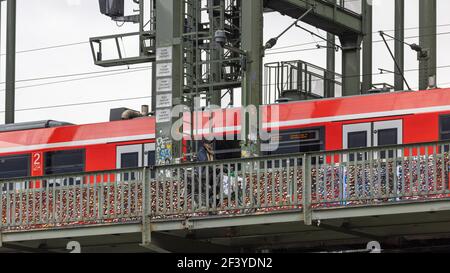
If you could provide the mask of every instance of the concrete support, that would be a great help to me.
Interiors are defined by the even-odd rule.
[[[242,49],[246,54],[246,61],[244,75],[242,83],[242,105],[244,108],[250,105],[258,107],[262,104],[262,76],[263,36],[263,0],[244,0],[242,4]],[[257,133],[257,123],[251,123],[248,114],[241,118],[241,122],[244,121],[242,150],[243,157],[248,157],[260,153],[258,137],[253,135],[249,136],[250,133]]]
[[[394,86],[396,91],[404,91],[404,80],[401,74],[403,73],[404,69],[404,48],[405,46],[403,42],[404,40],[404,0],[395,0],[395,37],[397,41],[395,41],[395,58],[400,69],[400,71],[395,65]]]
[[[10,124],[15,122],[15,84],[16,62],[16,0],[7,0],[7,31],[6,66],[6,79],[5,118],[5,123]]]
[[[182,104],[183,84],[183,50],[182,45],[183,23],[183,2],[178,0],[156,0],[156,45],[157,49],[156,72],[156,78],[157,84],[156,91],[157,96],[162,94],[172,96],[172,102],[171,106]],[[182,144],[181,140],[174,140],[174,136],[171,131],[173,123],[178,120],[181,116],[171,117],[172,107],[168,106],[163,106],[156,104],[156,164],[161,165],[175,163],[182,157]],[[160,84],[157,83],[160,79]]]
[[[360,47],[362,39],[362,36],[358,35],[345,35],[339,37],[341,42],[342,48],[342,75],[343,79],[342,96],[352,96],[361,94],[360,69],[360,54],[361,50]]]
[[[427,52],[426,56],[419,56],[419,88],[422,90],[427,89],[430,85],[430,78],[432,78],[431,87],[435,86],[437,81],[436,65],[437,55],[436,29],[437,7],[436,0],[419,0],[419,25],[420,45],[425,52]]]
[[[371,1],[362,1],[363,23],[364,36],[363,41],[363,68],[362,83],[361,90],[363,94],[368,93],[369,90],[372,89],[372,59],[373,37],[372,33],[373,31],[372,22],[373,24],[372,17],[372,5]]]

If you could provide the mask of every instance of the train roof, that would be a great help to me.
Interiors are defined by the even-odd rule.
[[[41,121],[26,122],[10,124],[0,125],[0,133],[3,132],[20,131],[37,129],[48,128],[59,127],[64,126],[75,125],[70,123],[51,120],[45,120]]]
[[[285,103],[270,105],[262,107],[263,117],[263,127],[274,129],[295,126],[319,124],[329,122],[393,116],[432,112],[450,112],[450,88],[421,91],[415,91],[388,93],[359,96]],[[63,123],[56,123],[45,121],[34,124],[11,125],[12,127],[4,126],[0,131],[0,153],[11,153],[44,149],[81,146],[100,144],[146,140],[155,138],[155,117],[150,117],[127,120],[81,125],[70,125]],[[220,109],[226,112],[223,116],[218,115],[213,117],[213,133],[234,133],[240,130],[240,108]],[[202,114],[200,119],[204,123],[193,125],[201,130],[195,131],[195,135],[205,135],[210,133],[209,127],[204,125],[211,123],[209,114]],[[183,130],[188,133],[190,129],[186,122]],[[185,116],[184,122],[191,120]],[[34,129],[33,126],[40,127],[46,127]],[[276,111],[276,115],[271,115]]]
[[[129,141],[136,141],[155,138],[154,119],[155,118],[151,117],[128,120],[118,121],[80,125],[68,125],[60,127],[44,128],[4,132],[0,133],[0,153],[10,153],[46,149],[66,147],[71,147]]]
[[[269,115],[264,115],[264,122],[268,127],[297,125],[339,121],[363,119],[368,118],[384,117],[433,112],[441,112],[450,111],[450,87],[443,89],[438,89],[418,91],[409,91],[367,95],[318,100],[285,103],[279,105],[279,116],[274,118]],[[267,107],[273,109],[273,105]]]

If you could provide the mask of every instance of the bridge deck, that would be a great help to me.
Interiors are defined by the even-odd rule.
[[[450,218],[449,161],[449,143],[430,143],[417,145],[410,145],[297,155],[288,155],[264,158],[158,167],[154,170],[140,169],[41,177],[4,181],[0,201],[1,241],[6,249],[65,251],[62,244],[74,239],[82,243],[84,251],[100,251],[103,247],[113,251],[145,251],[139,243],[154,251],[231,251],[293,248],[298,249],[328,249],[336,245],[343,246],[366,243],[374,239],[390,246],[396,246],[415,239],[432,238],[447,238],[450,234],[449,224]]]

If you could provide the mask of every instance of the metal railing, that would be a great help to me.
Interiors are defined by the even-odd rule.
[[[264,104],[273,104],[279,99],[285,96],[296,96],[300,99],[305,99],[320,98],[324,97],[328,90],[333,89],[335,93],[341,93],[342,85],[342,76],[317,66],[300,60],[295,61],[289,61],[269,63],[265,64],[264,75],[265,82],[264,86],[263,101]]]
[[[339,1],[333,0],[336,1],[338,5],[346,9],[356,13],[359,14],[363,13],[362,12],[362,1],[365,1],[363,0],[337,0]]]
[[[377,205],[390,203],[424,201],[435,199],[445,199],[450,196],[449,183],[449,158],[450,142],[432,143],[356,149],[351,150],[287,155],[196,164],[186,164],[157,167],[153,169],[134,169],[8,180],[1,182],[0,215],[0,227],[3,231],[12,230],[29,230],[72,226],[143,221],[143,215],[151,220],[178,219],[202,216],[262,214],[271,212],[302,209],[304,213],[319,209]]]
[[[90,38],[90,46],[95,65],[106,67],[121,65],[130,65],[150,62],[155,60],[156,56],[155,44],[156,38],[154,31],[146,31],[144,32],[137,32],[104,36]],[[126,52],[125,42],[127,45],[134,44],[138,44],[136,52]]]
[[[381,148],[361,149],[346,151],[329,152],[308,155],[306,170],[311,170],[311,179],[305,181],[312,184],[305,187],[311,188],[311,204],[316,207],[364,205],[368,205],[417,200],[425,200],[449,197],[449,157],[450,143],[426,143],[424,144],[400,145]]]
[[[51,227],[55,228],[70,225],[81,225],[138,220],[142,215],[142,197],[143,177],[144,173],[142,169],[117,171],[74,174],[70,175],[37,177],[5,181],[1,183],[0,213],[2,226],[14,229],[47,228]]]

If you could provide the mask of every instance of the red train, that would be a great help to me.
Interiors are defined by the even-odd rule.
[[[286,103],[278,105],[279,115],[276,119],[264,116],[264,128],[280,130],[280,141],[278,149],[266,154],[277,154],[346,149],[351,148],[429,142],[450,139],[450,89],[437,89],[423,91],[387,93],[341,98]],[[72,125],[51,121],[0,126],[0,179],[107,170],[154,165],[155,147],[155,119],[151,117],[133,119],[86,125]],[[239,109],[228,109],[227,114],[214,122],[214,134],[236,135],[240,132]],[[240,156],[239,141],[216,141],[217,159]],[[266,113],[272,106],[265,106],[263,112]]]

